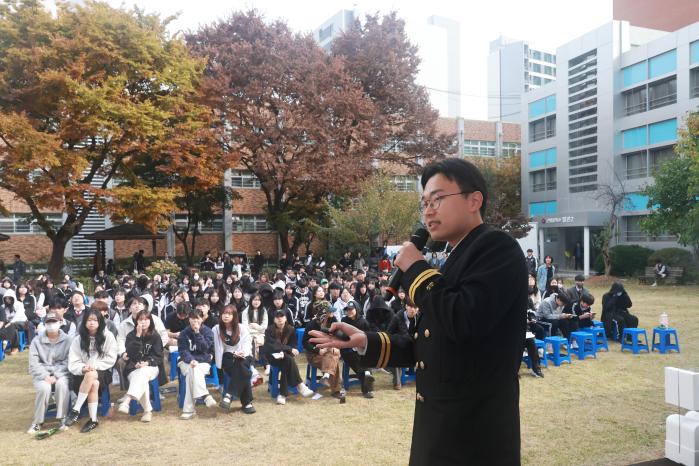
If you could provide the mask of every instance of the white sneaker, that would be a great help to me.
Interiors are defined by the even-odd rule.
[[[299,392],[304,398],[312,396],[314,392],[303,383],[300,383],[297,387],[297,388]]]
[[[141,419],[142,422],[151,422],[152,418],[152,412],[150,411],[146,412],[145,412]]]
[[[265,368],[264,375],[268,376],[270,373],[270,365],[266,365]]]
[[[122,403],[128,399],[128,397],[126,394],[124,395],[115,402],[119,403]]]
[[[191,420],[195,415],[195,413],[193,412],[184,412],[180,415],[180,419],[183,420]]]
[[[129,403],[126,399],[119,404],[118,411],[119,412],[123,414],[129,414]]]
[[[207,408],[212,408],[216,406],[217,404],[214,398],[210,395],[209,395],[205,397],[204,401]]]
[[[35,435],[41,432],[41,425],[39,424],[32,424],[30,428],[27,430],[27,434],[31,435]]]
[[[286,403],[286,399],[284,396],[280,395],[278,395],[276,399],[276,403],[280,405],[285,405]]]

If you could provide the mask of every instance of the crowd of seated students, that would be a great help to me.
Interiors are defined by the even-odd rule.
[[[186,420],[194,417],[199,399],[208,409],[218,405],[229,410],[234,399],[240,400],[243,413],[254,414],[253,388],[264,381],[256,365],[269,375],[271,366],[279,368],[279,395],[275,401],[283,406],[293,386],[304,398],[315,394],[304,382],[299,371],[297,330],[304,329],[301,347],[309,364],[317,369],[320,387],[327,386],[332,397],[345,398],[342,382],[342,360],[359,380],[363,397],[374,398],[374,376],[371,368],[362,368],[357,352],[318,349],[308,341],[308,330],[329,328],[332,323],[341,320],[362,329],[402,333],[414,333],[419,311],[408,303],[404,291],[387,303],[381,297],[387,286],[388,272],[345,269],[335,264],[320,270],[312,264],[294,267],[293,263],[286,269],[278,269],[272,280],[263,272],[253,278],[249,270],[242,268],[240,275],[216,270],[215,276],[130,276],[117,272],[116,277],[100,273],[94,277],[94,292],[87,296],[82,285],[68,276],[57,286],[47,277],[17,284],[6,278],[0,283],[0,339],[8,355],[16,354],[19,346],[19,330],[25,331],[29,342],[29,367],[36,393],[34,418],[28,432],[34,434],[42,429],[50,402],[55,405],[55,414],[62,430],[76,424],[81,415],[88,417],[80,432],[89,432],[99,426],[97,405],[103,392],[118,378],[122,394],[114,404],[118,413],[128,413],[130,403],[137,401],[143,409],[142,422],[151,422],[153,418],[150,384],[156,377],[160,385],[168,383],[168,354],[177,351],[177,370],[185,387],[180,418]],[[219,404],[208,390],[206,380],[212,371],[219,371],[221,384],[226,383]],[[392,368],[393,386],[400,389],[400,368]]]

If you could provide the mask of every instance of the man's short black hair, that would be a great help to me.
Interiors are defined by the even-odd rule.
[[[49,309],[57,309],[55,308],[65,309],[67,306],[64,300],[59,298],[55,298],[49,302]]]
[[[191,311],[191,306],[189,302],[182,302],[176,305],[176,313],[180,315],[188,315]]]
[[[583,293],[583,294],[580,299],[580,301],[584,302],[589,305],[591,306],[594,304],[595,300],[594,296],[588,293]]]
[[[570,298],[565,291],[561,290],[556,294],[556,298],[561,301],[562,305],[568,305],[570,302]]]
[[[195,307],[201,306],[205,306],[210,307],[210,305],[209,301],[203,298],[201,298],[195,301]]]
[[[528,248],[526,252],[528,253],[531,252],[533,253],[533,250],[530,248],[529,249]]]
[[[188,316],[189,319],[203,319],[203,313],[200,311],[196,309],[191,309]]]
[[[95,292],[93,296],[94,299],[105,299],[109,298],[109,294],[108,292],[104,290],[100,290],[100,291]]]
[[[483,197],[483,201],[480,209],[481,217],[485,216],[486,207],[488,195],[486,182],[480,170],[473,163],[457,158],[449,157],[429,164],[423,171],[421,179],[421,184],[424,189],[428,180],[437,174],[441,174],[449,180],[457,183],[462,192],[471,193],[469,192],[480,191]]]

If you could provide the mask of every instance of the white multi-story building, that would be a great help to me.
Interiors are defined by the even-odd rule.
[[[357,17],[356,11],[351,10],[343,10],[345,9],[339,11],[323,23],[319,28],[314,31],[314,37],[319,44],[327,51],[330,51],[332,42],[335,38],[343,33],[346,29],[350,27]]]
[[[525,94],[522,104],[522,190],[523,208],[539,225],[539,256],[550,255],[565,268],[573,266],[566,258],[573,255],[579,241],[584,252],[584,271],[588,272],[595,255],[591,237],[605,225],[610,213],[608,203],[600,200],[600,193],[606,186],[627,194],[621,207],[618,234],[614,240],[617,244],[632,243],[655,249],[676,245],[676,238],[668,235],[650,237],[640,229],[640,220],[648,214],[647,197],[642,194],[644,187],[653,183],[653,171],[673,157],[678,129],[687,113],[696,110],[699,103],[699,22],[670,33],[635,27],[624,21],[613,21],[557,48],[558,80]]]
[[[502,36],[491,42],[488,60],[488,119],[492,121],[496,120],[514,123],[520,123],[521,99],[523,94],[554,81],[556,77],[556,55],[551,53],[531,48],[527,42],[508,38]]]

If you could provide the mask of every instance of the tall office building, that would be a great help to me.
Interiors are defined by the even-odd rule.
[[[640,229],[640,221],[650,212],[642,189],[654,181],[653,172],[676,155],[673,150],[677,139],[677,130],[687,112],[696,110],[699,103],[699,22],[672,32],[635,27],[624,21],[613,21],[557,48],[558,80],[524,95],[522,106],[522,189],[523,209],[539,223],[539,255],[551,254],[560,265],[571,266],[566,260],[580,242],[583,248],[586,274],[595,257],[591,237],[604,226],[610,215],[609,204],[599,199],[600,192],[608,186],[627,195],[621,207],[618,233],[614,240],[616,244],[638,244],[655,249],[677,245],[676,238],[666,235],[651,237]]]
[[[329,52],[331,48],[332,41],[349,27],[350,27],[357,17],[356,11],[350,10],[345,10],[343,9],[324,22],[319,28],[314,31],[314,36],[316,40],[325,50]]]
[[[508,38],[501,36],[490,43],[488,62],[488,119],[492,121],[501,121],[515,123],[520,123],[521,99],[522,94],[554,81],[556,77],[556,55],[532,48],[527,42]]]

